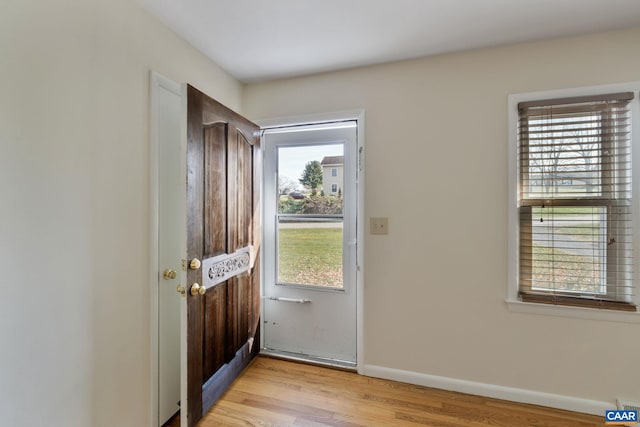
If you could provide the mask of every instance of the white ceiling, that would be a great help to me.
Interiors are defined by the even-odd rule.
[[[455,51],[635,26],[640,24],[640,0],[136,0],[144,7],[233,76],[244,82],[254,82],[426,56]]]

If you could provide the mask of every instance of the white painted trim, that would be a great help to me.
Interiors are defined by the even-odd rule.
[[[523,389],[452,378],[425,374],[373,365],[365,365],[363,371],[363,375],[445,390],[517,402],[597,415],[602,415],[606,409],[612,409],[616,407],[616,403],[599,401]]]
[[[152,70],[150,70],[150,107],[149,174],[149,190],[150,194],[149,203],[150,226],[149,231],[149,251],[150,321],[150,386],[151,394],[149,411],[151,427],[157,427],[159,423],[159,383],[158,379],[159,363],[158,345],[159,321],[159,315],[158,306],[159,302],[158,287],[159,276],[158,275],[159,267],[158,263],[159,249],[159,149],[158,117],[159,113],[158,90],[164,89],[181,97],[180,85]]]
[[[638,97],[640,89],[640,81],[632,82],[526,93],[510,94],[508,98],[508,120],[507,124],[508,140],[508,164],[507,227],[508,245],[507,296],[506,300],[508,309],[513,312],[619,322],[638,323],[640,312],[620,312],[608,310],[522,302],[518,296],[519,258],[519,225],[517,208],[518,198],[517,142],[518,102],[556,98],[632,91]],[[640,111],[637,97],[631,104],[632,120],[632,174],[633,178],[632,189],[634,217],[637,218],[640,211],[640,145]],[[640,221],[633,221],[633,250],[635,262],[633,276],[636,291],[631,300],[640,307],[640,265],[637,260],[640,253]]]
[[[158,307],[159,299],[157,283],[158,261],[159,252],[158,248],[159,234],[158,224],[159,220],[159,207],[158,150],[159,143],[158,138],[158,110],[157,93],[159,89],[161,76],[152,70],[150,76],[150,155],[149,166],[150,170],[149,183],[150,198],[149,203],[150,226],[149,233],[149,250],[150,254],[149,277],[150,301],[150,386],[151,393],[150,400],[150,427],[158,427],[159,388],[158,379],[159,360],[158,347],[159,314]]]
[[[640,312],[628,312],[612,310],[581,307],[576,307],[524,302],[518,299],[514,300],[506,299],[508,309],[513,312],[543,315],[575,318],[626,323],[640,323]]]
[[[364,271],[364,243],[365,229],[364,225],[366,221],[365,206],[365,156],[366,152],[365,147],[365,114],[364,110],[357,110],[355,117],[358,123],[357,132],[357,157],[356,161],[357,173],[357,208],[358,212],[357,231],[357,246],[356,261],[357,265],[356,286],[357,291],[356,314],[357,323],[356,327],[357,343],[357,355],[356,368],[359,374],[363,375],[364,357]]]
[[[509,95],[508,100],[508,146],[507,153],[508,175],[507,180],[508,186],[507,207],[508,213],[507,217],[508,255],[507,283],[508,283],[507,297],[510,301],[518,299],[519,256],[519,226],[517,206],[519,196],[517,174],[518,167],[517,144],[517,131],[518,115],[517,104],[520,100],[514,95]]]
[[[312,114],[286,117],[263,119],[253,121],[263,129],[292,126],[303,124],[315,124],[340,121],[357,120],[364,120],[364,109],[356,109],[354,110],[347,110],[335,112]]]
[[[357,120],[357,147],[358,159],[356,159],[357,175],[357,241],[356,262],[357,266],[356,281],[356,290],[357,294],[356,303],[356,367],[359,374],[363,375],[364,357],[364,245],[365,202],[364,198],[365,190],[365,164],[364,160],[365,154],[365,109],[355,109],[335,112],[302,115],[267,119],[253,120],[263,129],[282,127],[303,124],[311,124],[353,120]],[[261,323],[261,339],[260,346],[264,349],[264,325]],[[261,271],[261,283],[264,287],[264,267]],[[264,265],[264,251],[261,251],[261,264]],[[261,313],[264,309],[264,301],[261,301]],[[261,200],[264,200],[264,194],[261,194]],[[261,292],[265,293],[261,287]]]
[[[181,192],[181,197],[178,202],[182,208],[181,216],[184,220],[183,227],[183,231],[180,244],[185,262],[187,259],[187,215],[188,207],[186,186],[187,172],[187,148],[188,144],[187,129],[188,101],[187,83],[181,83],[179,89],[182,104],[180,124],[181,126],[180,134],[181,138],[180,143],[180,165],[181,169],[180,176],[184,177],[185,181],[185,191]],[[181,408],[188,408],[188,397],[187,340],[187,330],[188,326],[187,317],[187,298],[181,298],[180,335],[180,384]],[[180,410],[180,421],[182,426],[187,426],[187,410]]]

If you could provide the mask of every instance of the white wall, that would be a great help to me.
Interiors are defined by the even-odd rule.
[[[0,412],[3,426],[146,426],[149,414],[148,207],[148,81],[150,68],[178,81],[188,81],[232,108],[259,118],[366,107],[367,116],[367,170],[367,216],[390,216],[389,236],[366,236],[366,364],[608,401],[618,396],[640,399],[639,385],[631,380],[640,348],[638,325],[535,316],[507,312],[503,300],[506,293],[506,99],[507,93],[636,80],[640,69],[640,29],[452,55],[246,87],[245,91],[237,82],[128,0],[58,0],[5,0],[0,7],[0,340]],[[602,341],[612,337],[624,338],[614,352]],[[453,183],[442,187],[442,174]]]
[[[153,69],[177,81],[188,81],[236,110],[240,107],[241,85],[128,0],[91,1],[83,0],[6,0],[0,6],[0,263],[2,295],[0,299],[0,424],[14,427],[49,426],[148,426],[149,413],[149,217],[149,69]]]
[[[504,301],[507,291],[507,95],[514,93],[639,80],[640,76],[640,27],[630,30],[466,52],[392,64],[246,86],[243,95],[243,112],[253,119],[361,108],[366,110],[366,217],[389,217],[389,236],[365,236],[365,364],[374,366],[606,402],[612,406],[617,396],[640,400],[637,364],[640,351],[640,324],[618,323],[508,312]]]

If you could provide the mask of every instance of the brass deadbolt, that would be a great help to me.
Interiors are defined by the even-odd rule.
[[[169,269],[165,269],[163,273],[163,277],[165,280],[169,280],[174,279],[177,277],[177,273],[175,270],[168,268]]]
[[[176,291],[184,297],[185,295],[186,297],[186,290],[185,286],[179,284],[176,288]]]
[[[199,259],[195,258],[190,261],[189,266],[190,269],[195,270],[199,269],[201,266],[201,262]]]
[[[192,296],[203,295],[206,293],[206,289],[204,286],[200,286],[198,283],[194,283],[191,288],[190,291],[190,292]]]

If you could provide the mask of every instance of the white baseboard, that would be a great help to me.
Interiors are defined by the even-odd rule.
[[[606,409],[616,409],[616,402],[605,402],[560,395],[509,387],[425,374],[373,365],[365,365],[362,371],[363,375],[413,384],[457,392],[493,398],[566,410],[603,416]]]

